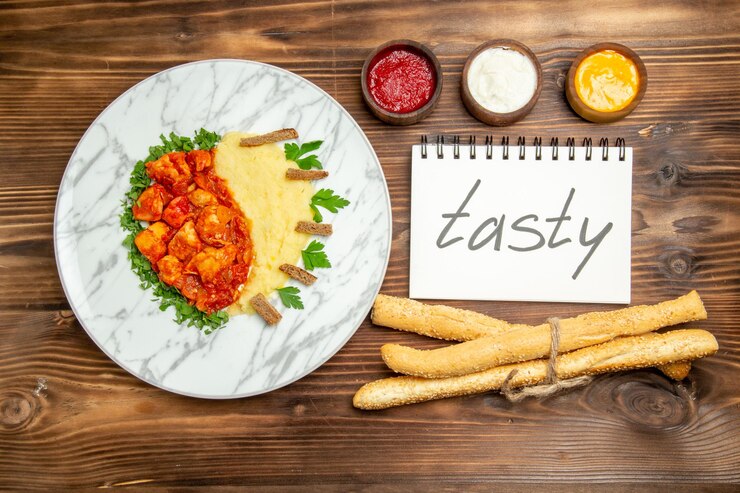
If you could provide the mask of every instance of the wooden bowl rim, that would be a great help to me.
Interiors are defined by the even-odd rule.
[[[476,47],[468,56],[463,68],[461,86],[462,98],[466,107],[474,117],[490,125],[507,125],[520,120],[530,113],[538,100],[542,90],[543,85],[541,65],[537,57],[528,46],[516,40],[503,38],[487,41]],[[482,52],[487,49],[496,47],[512,49],[526,56],[535,66],[537,78],[535,91],[530,99],[525,105],[514,111],[505,113],[494,112],[484,107],[473,97],[468,84],[468,73],[473,60]]]
[[[440,97],[442,89],[442,70],[438,59],[428,47],[417,41],[402,38],[388,41],[378,46],[366,57],[361,74],[361,86],[364,100],[376,117],[387,123],[396,124],[408,124],[415,123],[426,117],[435,107]],[[371,63],[377,54],[392,46],[409,47],[423,53],[432,63],[436,85],[435,90],[427,103],[421,107],[408,113],[397,113],[388,111],[378,105],[370,93],[367,84],[367,74]]]
[[[630,114],[640,104],[647,89],[648,79],[646,67],[638,54],[628,47],[619,43],[607,42],[602,42],[590,46],[581,51],[573,61],[567,74],[566,83],[566,96],[570,105],[577,114],[586,120],[598,123],[608,123],[620,120]],[[626,107],[614,112],[605,112],[593,109],[580,99],[575,88],[575,75],[578,67],[584,59],[593,54],[605,50],[611,50],[621,54],[631,60],[637,68],[640,82],[640,86],[634,98]]]

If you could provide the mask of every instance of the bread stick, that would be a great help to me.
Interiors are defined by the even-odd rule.
[[[472,311],[459,309],[443,305],[429,305],[410,299],[400,298],[379,294],[375,301],[372,314],[373,323],[440,339],[462,341],[468,341],[524,327],[533,327],[523,324],[513,324]],[[617,319],[623,324],[633,323],[654,324],[655,329],[665,326],[691,321],[706,319],[706,312],[697,291],[693,291],[677,299],[666,301],[654,306],[636,306],[609,312],[593,312],[570,319],[561,320],[560,323],[587,324],[604,324]],[[685,378],[690,370],[690,364],[678,364],[667,368],[658,368],[669,377],[678,380]],[[644,316],[646,311],[653,316]]]
[[[513,324],[475,312],[442,305],[429,305],[414,300],[379,294],[375,300],[371,317],[374,324],[446,340],[467,341],[503,333],[514,329],[533,326],[521,324]],[[706,319],[707,315],[697,291],[692,291],[686,295],[654,305],[635,306],[608,312],[593,312],[570,318],[560,320],[561,327],[566,325],[576,329],[585,326],[597,326],[608,328],[617,324],[627,326],[644,327],[650,330],[686,322]]]
[[[446,340],[467,341],[483,337],[502,333],[524,325],[511,324],[473,311],[465,310],[442,305],[429,305],[410,299],[378,294],[374,303],[371,318],[374,324]]]
[[[657,368],[663,373],[670,378],[674,380],[679,381],[685,379],[688,375],[691,369],[691,362],[687,361],[681,361],[659,366]]]
[[[650,334],[621,338],[561,355],[557,359],[557,376],[561,379],[664,365],[682,361],[688,361],[714,354],[718,348],[716,339],[707,331],[695,329],[685,329],[659,334]],[[388,378],[368,383],[359,389],[353,399],[354,406],[360,409],[373,410],[449,397],[481,393],[499,389],[510,372],[516,368],[517,372],[510,381],[510,385],[514,388],[542,383],[547,375],[547,360],[536,360],[492,368],[478,373],[448,378],[429,379],[407,376]]]
[[[381,347],[381,354],[388,367],[399,373],[430,378],[440,378],[463,375],[506,364],[541,358],[549,354],[551,338],[551,328],[547,323],[536,326],[519,326],[495,335],[483,337],[455,345],[433,350],[419,350],[395,344],[387,344]],[[690,320],[706,319],[706,312],[697,293],[693,291],[680,298],[650,306],[638,306],[611,312],[597,312],[585,314],[574,318],[560,320],[560,337],[559,352],[566,352],[601,343],[623,336],[640,335],[668,325]]]

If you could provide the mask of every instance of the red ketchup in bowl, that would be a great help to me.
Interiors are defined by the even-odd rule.
[[[431,61],[421,52],[413,48],[405,46],[390,46],[377,54],[371,62],[367,77],[367,87],[374,101],[384,110],[394,113],[409,113],[423,107],[432,98],[437,84],[434,67]]]

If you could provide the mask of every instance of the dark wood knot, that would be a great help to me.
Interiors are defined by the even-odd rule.
[[[297,417],[301,417],[305,415],[306,413],[306,407],[303,403],[298,403],[292,405],[292,415]]]
[[[668,162],[664,162],[658,171],[656,176],[659,185],[668,187],[680,185],[688,176],[689,172],[688,168],[674,161],[670,161]]]
[[[669,138],[674,135],[685,131],[689,129],[689,125],[685,123],[677,123],[674,122],[670,123],[662,123],[650,124],[649,126],[639,130],[638,135],[644,138],[651,139],[656,139]]]
[[[663,430],[683,426],[689,421],[692,407],[685,397],[685,393],[678,394],[672,384],[662,377],[655,375],[649,375],[648,378],[643,378],[623,381],[613,387],[612,394],[614,403],[618,406],[616,410],[628,420],[637,426],[650,429]]]
[[[556,84],[558,88],[562,89],[565,87],[565,83],[567,78],[567,72],[566,70],[562,70],[558,72],[558,75],[556,80]]]
[[[184,17],[179,17],[177,23],[179,32],[175,36],[175,40],[181,42],[185,42],[193,40],[197,36],[197,31],[191,24],[190,17],[186,16],[182,16]]]
[[[661,272],[668,278],[675,279],[688,279],[693,277],[697,267],[697,259],[692,250],[688,248],[674,247],[665,252],[659,256],[660,268]]]
[[[3,396],[0,402],[0,424],[3,428],[10,429],[20,429],[27,425],[31,420],[35,412],[35,405],[33,400],[19,393]]]
[[[60,310],[54,314],[54,321],[57,326],[69,326],[73,325],[76,319],[74,314],[72,310],[64,310]]]

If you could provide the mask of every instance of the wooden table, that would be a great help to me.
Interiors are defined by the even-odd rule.
[[[432,3],[407,0],[403,2],[144,2],[9,1],[0,6],[0,139],[3,151],[0,186],[0,488],[101,487],[125,486],[178,488],[259,485],[270,491],[291,491],[305,485],[326,491],[393,490],[528,491],[537,483],[552,491],[641,491],[645,489],[695,491],[700,487],[736,492],[740,481],[740,163],[740,3],[631,1],[593,2],[468,2]],[[427,348],[438,345],[421,337],[376,327],[366,320],[346,346],[313,374],[283,389],[259,397],[219,402],[175,396],[139,381],[113,363],[91,341],[71,312],[59,282],[53,254],[52,221],[58,186],[70,154],[90,122],[118,95],[150,74],[181,63],[208,58],[244,58],[278,65],[313,81],[338,100],[361,125],[377,151],[388,181],[393,207],[393,238],[391,260],[382,292],[407,295],[409,235],[409,148],[421,134],[568,137],[624,137],[635,150],[633,205],[632,302],[649,304],[697,289],[705,301],[710,319],[692,325],[710,330],[719,339],[720,353],[696,364],[688,379],[676,385],[654,370],[600,377],[588,387],[546,399],[511,404],[497,394],[458,398],[375,412],[360,412],[351,406],[352,393],[366,381],[389,375],[377,352],[383,342],[401,342]],[[526,120],[504,130],[487,127],[467,115],[459,96],[459,78],[466,55],[479,43],[502,36],[528,43],[543,64],[544,88],[538,104]],[[384,125],[370,115],[360,98],[359,75],[365,55],[377,44],[403,36],[431,45],[442,63],[445,86],[439,106],[427,120],[405,129]],[[631,116],[613,125],[588,124],[570,111],[561,88],[571,61],[582,48],[599,41],[623,42],[638,52],[648,68],[650,84],[643,103]],[[510,320],[534,324],[553,314],[567,316],[608,306],[533,303],[463,302],[454,304]]]

